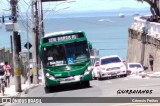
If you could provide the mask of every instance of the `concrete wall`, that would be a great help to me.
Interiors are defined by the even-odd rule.
[[[160,71],[160,40],[156,38],[154,38],[154,35],[149,35],[145,33],[143,32],[145,31],[140,31],[133,29],[129,29],[128,32],[129,32],[128,43],[128,49],[127,58],[127,62],[139,62],[144,66],[148,68],[148,71],[151,71],[151,67],[149,61],[149,55],[152,55],[154,59],[153,67],[153,71]]]

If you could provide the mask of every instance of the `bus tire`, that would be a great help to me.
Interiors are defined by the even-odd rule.
[[[85,87],[90,87],[90,81],[85,81],[81,83],[83,84],[82,85]]]
[[[45,88],[44,88],[46,93],[52,92],[51,91],[51,87],[49,86],[45,86]]]

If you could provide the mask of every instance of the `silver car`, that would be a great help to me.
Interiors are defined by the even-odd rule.
[[[100,58],[98,70],[98,79],[100,79],[110,77],[124,76],[125,77],[127,76],[127,72],[126,67],[122,59],[117,55],[112,55],[108,56],[105,56]]]

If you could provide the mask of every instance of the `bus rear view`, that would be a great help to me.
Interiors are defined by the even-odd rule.
[[[90,57],[90,50],[92,49],[86,37],[84,32],[58,32],[60,33],[55,33],[47,34],[45,37],[41,38],[41,41],[39,49],[40,58],[41,58],[43,65],[45,81],[45,84],[46,88],[50,88],[51,86],[55,86],[63,84],[76,83],[78,82],[79,83],[86,86],[90,86],[90,82],[88,81],[92,80],[92,76],[90,66],[91,62]]]

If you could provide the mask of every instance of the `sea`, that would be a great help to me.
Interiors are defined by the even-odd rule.
[[[95,11],[97,12],[92,12],[66,13],[53,15],[53,14],[49,16],[45,16],[43,21],[44,25],[44,30],[45,34],[58,31],[70,30],[75,31],[83,31],[85,32],[88,39],[92,44],[93,48],[95,48],[99,50],[99,54],[100,56],[113,55],[119,55],[122,59],[126,59],[127,55],[128,41],[128,28],[130,27],[134,20],[135,14],[135,12],[128,11],[122,12],[124,13],[124,17],[120,17],[118,12],[107,12],[101,11],[103,12],[99,12]],[[26,18],[21,16],[18,20],[19,26],[19,31],[21,35],[21,45],[23,49],[25,49],[24,44],[28,42],[32,42],[32,36],[30,32],[31,30],[31,25],[30,23],[27,31],[26,22]],[[12,34],[12,32],[6,31],[5,26],[4,24],[0,24],[0,48],[11,48],[10,37]],[[149,14],[147,10],[145,11],[140,11],[139,13],[140,15],[144,15]],[[30,19],[28,19],[29,23]]]

